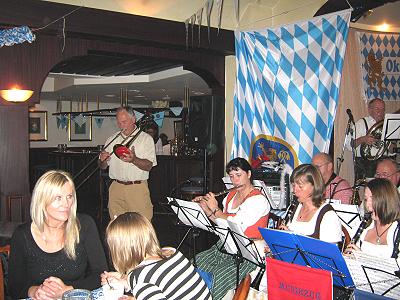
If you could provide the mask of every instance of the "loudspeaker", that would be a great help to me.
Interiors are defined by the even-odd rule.
[[[188,123],[188,132],[187,141],[190,146],[198,148],[205,148],[210,156],[218,150],[223,148],[224,142],[224,121],[225,115],[224,108],[225,102],[223,98],[218,96],[193,96],[195,97],[190,97]]]

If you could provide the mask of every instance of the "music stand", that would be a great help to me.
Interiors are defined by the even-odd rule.
[[[241,227],[237,224],[228,220],[222,219],[216,219],[216,223],[218,227],[215,228],[215,233],[219,236],[222,243],[221,247],[218,249],[223,253],[228,254],[234,258],[236,269],[236,287],[239,283],[240,264],[245,260],[246,260],[261,268],[265,268],[265,264],[262,257],[259,252],[253,240],[245,236]]]
[[[338,216],[342,224],[347,230],[351,238],[352,237],[354,236],[362,220],[362,218],[359,211],[359,207],[356,205],[341,204],[331,203],[331,205]]]
[[[193,263],[195,267],[197,266],[196,261],[196,239],[199,234],[199,229],[205,230],[210,232],[214,232],[214,227],[198,203],[175,198],[167,197],[168,202],[174,212],[177,216],[181,222],[189,227],[184,236],[177,247],[177,249],[181,249],[180,248],[190,233],[192,234],[193,248]]]
[[[369,255],[359,251],[355,251],[354,254],[355,259],[346,258],[346,261],[355,283],[355,288],[368,292],[396,299],[400,299],[400,279],[395,272],[399,269],[397,262],[394,258],[382,258]]]
[[[396,142],[400,140],[400,114],[385,114],[381,138],[382,141]]]
[[[287,262],[319,269],[323,269],[332,272],[333,284],[341,288],[347,289],[354,286],[353,280],[342,255],[337,245],[325,242],[317,239],[295,234],[291,232],[271,229],[259,228],[260,232],[267,243],[274,257],[275,258]]]

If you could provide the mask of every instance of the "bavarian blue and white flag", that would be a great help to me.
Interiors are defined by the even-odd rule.
[[[259,31],[235,32],[235,39],[237,74],[234,101],[234,131],[232,157],[244,157],[253,162],[263,160],[281,161],[293,167],[300,163],[309,163],[315,153],[328,150],[334,120],[336,112],[342,68],[343,64],[351,11],[347,10],[314,18],[310,20],[271,29],[264,29]]]

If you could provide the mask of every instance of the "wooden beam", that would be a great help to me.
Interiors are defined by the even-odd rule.
[[[130,43],[137,43],[156,46],[172,46],[186,49],[186,36],[184,20],[180,22],[159,19],[83,7],[66,17],[66,25],[65,32],[67,36],[100,39],[106,38],[110,41],[114,41]],[[77,6],[34,0],[0,0],[1,13],[0,18],[0,25],[9,27],[26,25],[33,29],[42,27],[74,10]],[[217,36],[217,28],[211,28],[211,43],[208,43],[207,26],[202,26],[200,47],[197,46],[198,36],[198,29],[196,25],[193,39],[195,46],[189,47],[188,51],[214,51],[224,55],[234,55],[234,36],[233,31],[221,29]],[[59,21],[36,33],[42,32],[56,34],[60,33],[62,22]],[[189,44],[191,41],[191,30],[189,30]]]

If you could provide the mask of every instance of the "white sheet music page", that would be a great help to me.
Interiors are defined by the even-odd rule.
[[[400,279],[393,273],[399,269],[395,259],[391,258],[382,258],[369,255],[359,251],[354,251],[354,258],[345,257],[345,260],[356,287],[358,289],[377,294],[396,299],[400,299],[400,285],[392,289],[391,288],[397,284],[400,284]]]
[[[231,230],[236,233],[235,238],[236,239],[243,257],[257,265],[261,263],[262,263],[261,258],[262,256],[260,255],[256,246],[254,243],[251,243],[250,239],[246,237],[241,227],[237,224],[231,221],[227,220],[227,222]]]
[[[179,207],[172,204],[171,207],[177,216],[180,221],[186,225],[196,227],[208,231],[214,231],[211,229],[212,225],[202,209],[198,203],[175,198],[167,197],[169,204],[175,200],[179,206]]]
[[[238,250],[237,249],[236,245],[231,236],[228,232],[229,225],[227,219],[218,218],[214,220],[218,228],[215,229],[215,233],[217,234],[224,245],[227,252],[231,254],[236,254]]]
[[[358,229],[361,222],[361,219],[358,206],[357,205],[339,204],[335,203],[331,203],[331,204],[338,216],[341,221],[342,225],[346,228],[351,238],[352,237],[353,237]]]

